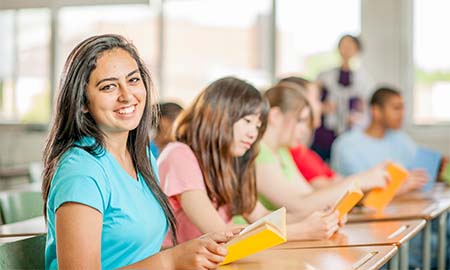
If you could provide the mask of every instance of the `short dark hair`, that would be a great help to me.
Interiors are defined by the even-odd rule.
[[[159,105],[160,117],[163,118],[168,118],[172,120],[174,120],[183,109],[179,104],[172,102],[166,102],[164,103],[160,103]]]
[[[338,44],[338,48],[340,48],[342,41],[346,38],[350,38],[356,45],[359,51],[361,52],[363,48],[362,45],[362,44],[359,38],[355,36],[349,34],[345,34],[339,39]]]
[[[397,90],[393,88],[387,87],[380,87],[375,91],[370,100],[370,106],[374,106],[376,105],[382,107],[383,107],[388,99],[393,96],[401,96],[401,93]]]

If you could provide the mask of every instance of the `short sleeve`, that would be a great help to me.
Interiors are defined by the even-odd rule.
[[[103,214],[106,210],[109,198],[109,189],[106,183],[106,177],[101,166],[97,164],[94,160],[87,157],[77,157],[64,161],[56,172],[52,182],[49,197],[49,206],[51,211],[55,212],[62,205],[67,202],[75,202],[89,206],[97,210]]]
[[[259,146],[259,152],[256,159],[256,163],[259,164],[271,164],[277,162],[275,157],[271,151],[268,146],[263,143],[260,143]]]
[[[159,176],[162,188],[168,197],[175,196],[190,190],[206,190],[202,173],[195,155],[187,145],[177,142],[168,145],[162,152],[158,160]]]
[[[73,176],[61,178],[55,186],[53,197],[53,203],[55,212],[61,205],[67,202],[74,202],[86,205],[96,209],[103,214],[106,208],[103,198],[103,194],[100,188],[94,179],[88,176],[82,175],[73,175]]]

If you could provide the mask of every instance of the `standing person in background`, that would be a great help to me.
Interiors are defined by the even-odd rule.
[[[323,103],[323,113],[322,124],[316,131],[312,147],[324,160],[329,161],[331,146],[335,138],[340,134],[350,128],[358,126],[364,126],[367,121],[367,117],[365,105],[373,85],[370,79],[364,71],[359,67],[355,67],[354,61],[363,48],[360,41],[357,37],[350,35],[343,35],[338,42],[338,48],[341,59],[341,65],[337,67],[319,74],[317,80],[322,90],[321,99]]]
[[[120,35],[101,35],[88,38],[75,47],[69,56],[64,68],[54,119],[44,151],[43,196],[48,229],[45,253],[45,269],[116,269],[120,268],[143,269],[208,269],[217,267],[226,255],[226,249],[220,244],[230,239],[232,234],[216,233],[161,251],[161,245],[168,230],[175,232],[176,223],[167,198],[159,186],[155,159],[149,153],[149,131],[155,118],[151,103],[155,95],[149,73],[133,45]]]
[[[167,144],[173,141],[172,127],[176,117],[180,114],[183,109],[181,106],[176,103],[170,102],[158,104],[160,113],[159,122],[156,128],[154,137],[151,142],[151,151],[155,158],[158,158],[161,152]]]

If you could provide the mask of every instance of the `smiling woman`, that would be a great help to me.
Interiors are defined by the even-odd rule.
[[[206,236],[161,252],[160,248],[168,229],[175,235],[175,220],[166,198],[159,186],[155,159],[146,152],[149,147],[149,133],[154,113],[150,105],[153,94],[151,78],[134,46],[122,37],[115,35],[103,35],[89,38],[79,44],[69,56],[63,73],[57,105],[55,119],[50,132],[44,155],[44,172],[43,191],[48,228],[45,262],[47,269],[114,269],[122,267],[153,269],[175,269],[181,267],[190,269],[213,268],[222,261],[227,252],[218,244],[227,241],[233,234],[219,233]]]
[[[125,133],[137,127],[143,113],[146,102],[146,90],[141,77],[136,61],[123,49],[114,49],[105,53],[97,60],[97,68],[91,73],[87,87],[87,97],[89,101],[87,105],[82,109],[86,114],[88,111],[95,121],[105,133]]]

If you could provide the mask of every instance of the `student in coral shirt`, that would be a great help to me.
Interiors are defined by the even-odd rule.
[[[309,128],[301,134],[301,142],[298,146],[290,148],[290,154],[298,169],[307,181],[315,188],[322,188],[330,185],[332,180],[341,180],[340,176],[334,172],[331,168],[318,154],[308,147],[314,134],[314,130],[321,126],[322,105],[320,101],[320,90],[317,84],[300,77],[292,76],[281,79],[279,83],[290,83],[298,85],[299,89],[303,89],[302,93],[307,99],[311,106],[312,114],[312,122]]]

